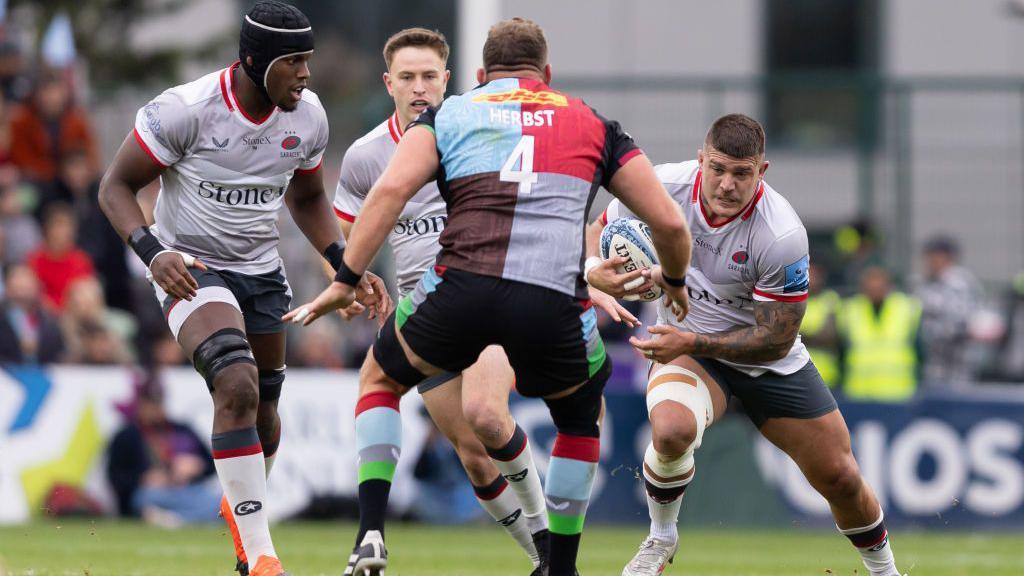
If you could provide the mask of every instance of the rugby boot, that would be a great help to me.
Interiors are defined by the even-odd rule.
[[[533,534],[532,539],[538,555],[538,564],[533,571],[530,576],[546,576],[549,559],[549,549],[550,545],[548,529],[543,529]]]
[[[387,553],[381,533],[375,529],[366,532],[360,544],[355,548],[350,556],[348,564],[344,572],[344,576],[383,576],[387,563]]]
[[[672,542],[662,540],[649,536],[640,546],[638,552],[623,569],[622,576],[657,576],[663,573],[668,564],[672,562],[678,548],[678,541]]]
[[[247,560],[238,529],[237,525],[234,519],[233,513],[226,497],[222,497],[219,514],[224,520],[232,537],[236,558],[236,565],[235,570],[242,576],[249,576],[249,569]]]
[[[288,576],[278,559],[273,557],[264,555],[259,557],[251,572],[251,576]]]

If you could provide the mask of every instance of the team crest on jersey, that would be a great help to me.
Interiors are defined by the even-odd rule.
[[[558,106],[568,106],[568,99],[563,95],[548,91],[534,91],[521,88],[515,90],[504,92],[480,94],[474,97],[472,101],[475,103],[494,103],[513,102],[535,104]]]
[[[748,253],[744,250],[740,250],[732,254],[731,259],[733,263],[740,264],[744,264],[748,261],[749,257]]]
[[[292,150],[299,146],[301,142],[301,138],[295,135],[291,135],[283,139],[281,143],[281,147],[285,150]]]

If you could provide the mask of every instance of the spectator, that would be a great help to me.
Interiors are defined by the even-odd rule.
[[[933,238],[926,243],[923,251],[925,276],[915,292],[922,305],[921,335],[926,359],[923,368],[923,380],[926,385],[947,387],[973,379],[972,368],[966,353],[970,339],[969,330],[971,320],[980,307],[981,291],[980,284],[972,273],[958,263],[959,248],[952,238],[941,236]]]
[[[1006,327],[998,347],[996,366],[997,374],[1000,379],[1019,383],[1024,382],[1024,272],[1019,272],[1014,279],[1006,299],[1006,308],[1005,317]]]
[[[149,377],[136,384],[133,402],[123,408],[129,420],[115,435],[108,448],[107,475],[116,495],[121,516],[139,516],[148,522],[165,527],[176,527],[188,523],[217,521],[221,495],[215,481],[213,461],[209,451],[195,433],[186,425],[169,420],[163,408],[163,390],[158,378]]]
[[[10,110],[6,98],[0,90],[0,166],[11,162],[12,134],[11,119]]]
[[[43,224],[43,242],[40,248],[28,256],[27,262],[34,270],[42,283],[46,302],[55,310],[63,309],[66,290],[76,279],[94,274],[93,264],[89,256],[75,245],[77,233],[77,224],[73,210],[65,204],[54,204],[47,209]]]
[[[61,327],[67,349],[66,359],[70,362],[92,364],[127,363],[136,358],[132,343],[138,328],[136,321],[131,315],[123,311],[108,308],[104,300],[101,284],[95,277],[89,276],[76,280],[67,290],[64,309],[60,319]]]
[[[14,38],[10,35],[4,25],[0,25],[0,95],[9,101],[19,101],[27,95],[29,88],[24,72],[25,65],[21,50]]]
[[[84,111],[74,105],[70,86],[65,78],[55,72],[47,71],[40,75],[29,100],[14,111],[12,118],[12,137],[17,146],[12,147],[12,160],[22,171],[25,177],[38,184],[47,186],[56,179],[61,158],[71,150],[85,150],[92,173],[99,174],[100,160],[98,148],[92,128]]]
[[[6,230],[6,239],[4,248],[5,258],[4,263],[23,263],[30,252],[36,249],[42,239],[37,221],[29,215],[29,205],[33,195],[22,187],[18,171],[12,164],[0,165],[0,222]]]
[[[0,363],[29,364],[44,364],[56,362],[61,356],[64,348],[59,327],[56,320],[43,306],[40,299],[40,284],[34,273],[29,267],[22,265],[9,266],[4,279],[5,291],[5,298],[0,304]]]
[[[836,317],[841,301],[840,296],[833,290],[827,287],[828,271],[821,264],[811,263],[809,274],[809,295],[807,301],[805,314],[800,329],[802,340],[822,378],[831,389],[839,384],[840,370],[838,359],[838,336],[836,328]]]
[[[159,368],[177,366],[191,366],[180,346],[169,331],[165,327],[165,331],[154,339],[152,343],[152,367]]]
[[[890,275],[884,268],[872,266],[865,269],[861,277],[860,292],[843,303],[837,324],[844,344],[843,378],[843,392],[851,399],[896,402],[908,399],[916,392],[918,382],[919,358],[918,336],[921,316],[920,304],[913,298],[892,288]]]

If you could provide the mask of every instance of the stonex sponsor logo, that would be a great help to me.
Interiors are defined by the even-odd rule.
[[[393,231],[394,235],[407,236],[421,236],[429,234],[438,234],[444,230],[447,220],[446,216],[439,215],[430,217],[422,218],[399,220],[395,225]]]
[[[475,96],[472,101],[475,103],[493,103],[514,102],[536,104],[559,106],[568,106],[568,99],[563,95],[548,91],[541,91],[537,92],[530,90],[521,88],[516,90],[506,92],[482,94]]]
[[[241,205],[257,205],[270,203],[283,195],[286,187],[229,187],[209,181],[203,181],[199,183],[198,195],[203,198],[211,199],[215,202],[232,206]]]
[[[267,144],[271,144],[271,137],[251,137],[243,136],[242,140],[245,145],[250,147],[255,150],[261,145]]]
[[[700,236],[696,236],[694,239],[694,243],[701,248],[709,251],[717,256],[721,256],[721,248],[714,246]]]

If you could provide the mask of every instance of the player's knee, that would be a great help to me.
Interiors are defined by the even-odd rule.
[[[221,374],[229,369],[234,373],[239,371],[231,368],[237,365],[247,365],[246,375],[251,372],[251,380],[254,386],[257,380],[255,359],[252,354],[251,348],[243,332],[234,328],[224,328],[213,333],[199,344],[193,352],[193,364],[198,373],[203,376],[211,392],[215,392],[217,384],[225,380]]]
[[[285,366],[275,369],[259,369],[258,374],[259,390],[261,406],[261,411],[271,409],[276,413],[276,402],[280,397],[285,377]]]
[[[361,397],[371,393],[380,392],[389,392],[401,397],[408,389],[387,376],[377,360],[372,348],[371,349],[360,368],[359,379],[359,394]]]
[[[507,434],[503,434],[509,426],[509,417],[506,412],[484,401],[474,401],[463,404],[463,414],[467,421],[478,437],[490,445],[500,441]]]
[[[259,401],[259,394],[255,367],[244,363],[239,363],[228,366],[219,372],[214,381],[214,398],[217,413],[219,417],[233,421],[244,421],[252,425],[256,418]]]
[[[857,497],[863,487],[863,480],[858,467],[852,457],[841,459],[829,464],[821,470],[814,474],[814,486],[829,502],[843,502]]]
[[[714,412],[711,397],[706,385],[696,373],[676,365],[664,365],[651,375],[646,401],[652,426],[652,442],[658,453],[669,456],[679,456],[690,450],[694,450],[700,446],[704,431],[712,422]]]
[[[656,451],[660,454],[667,456],[678,457],[682,455],[696,443],[698,435],[695,418],[689,410],[678,404],[671,406],[676,410],[660,410],[669,407],[663,402],[658,408],[666,417],[660,418],[652,418],[652,442]]]

